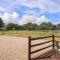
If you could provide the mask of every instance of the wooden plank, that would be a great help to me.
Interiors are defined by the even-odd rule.
[[[54,46],[55,41],[53,40],[55,40],[55,36],[53,34],[52,39],[53,45],[53,49],[55,49],[55,44]]]
[[[60,38],[60,36],[55,36],[56,38]]]
[[[49,45],[49,46],[42,48],[32,52],[30,53],[32,54],[40,51],[50,47],[54,45]]]
[[[53,36],[48,36],[46,37],[41,37],[35,38],[31,38],[31,41],[41,39],[43,39],[52,37]]]
[[[51,41],[53,40],[49,41],[37,44],[33,45],[30,46],[32,47],[38,46],[44,44],[51,42],[53,42]]]
[[[29,37],[28,44],[28,60],[31,60],[31,37]]]

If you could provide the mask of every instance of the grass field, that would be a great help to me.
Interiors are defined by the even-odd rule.
[[[0,31],[0,34],[5,35],[15,36],[24,37],[28,37],[29,36],[34,37],[45,36],[55,34],[56,35],[60,35],[60,31],[56,30],[57,31],[47,31],[49,30],[43,31],[45,30],[39,31],[30,31],[26,30],[25,32],[25,30],[21,31],[23,30],[18,31],[14,30],[9,30],[11,31]]]

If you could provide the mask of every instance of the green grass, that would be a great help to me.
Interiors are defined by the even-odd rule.
[[[22,31],[11,30],[9,31],[0,31],[0,34],[5,35],[14,36],[25,37],[32,36],[30,37],[34,37],[47,36],[52,34],[59,35],[60,35],[60,31],[29,31],[25,30],[27,31],[23,30],[24,31],[20,30]]]

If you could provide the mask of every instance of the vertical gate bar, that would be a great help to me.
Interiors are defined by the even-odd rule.
[[[28,44],[29,45],[28,48],[28,60],[31,60],[31,37],[29,37]]]
[[[53,33],[52,37],[53,47],[53,49],[55,49],[54,42],[55,38]]]

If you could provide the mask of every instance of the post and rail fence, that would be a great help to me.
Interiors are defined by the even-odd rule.
[[[34,60],[31,58],[31,54],[41,51],[47,48],[52,47],[52,49],[56,50],[55,49],[55,45],[56,47],[55,42],[56,42],[55,37],[60,38],[60,36],[56,36],[52,35],[52,36],[43,37],[33,38],[29,37],[28,44],[28,60]],[[53,39],[45,42],[44,42],[32,45],[31,46],[31,42],[37,40],[41,39],[50,38],[51,37]],[[39,49],[31,52],[31,48],[37,46],[38,46],[49,43],[52,42],[52,45],[47,46]],[[44,57],[43,56],[43,58],[44,58]]]

